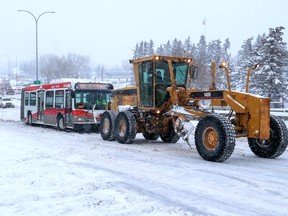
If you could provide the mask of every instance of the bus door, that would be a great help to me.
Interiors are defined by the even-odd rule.
[[[37,120],[42,121],[44,121],[44,112],[43,114],[44,106],[44,90],[39,90],[41,91],[38,91],[37,109]]]
[[[71,91],[69,90],[67,90],[65,94],[66,94],[65,97],[66,98],[65,105],[65,111],[66,111],[65,113],[66,125],[71,126],[73,125],[72,114],[72,100]]]

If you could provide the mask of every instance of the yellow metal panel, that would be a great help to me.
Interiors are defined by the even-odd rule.
[[[269,139],[270,135],[270,110],[269,108],[270,102],[269,98],[261,98],[251,95],[249,95],[248,100],[248,107],[250,116],[248,126],[248,137],[253,138],[265,139]]]
[[[246,113],[247,111],[246,107],[241,104],[241,103],[236,100],[229,94],[228,95],[226,91],[224,94],[224,99],[227,104],[237,113]]]

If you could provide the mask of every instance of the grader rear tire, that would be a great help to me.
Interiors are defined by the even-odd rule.
[[[263,158],[274,158],[278,157],[284,153],[287,147],[288,141],[288,133],[287,128],[285,124],[281,118],[274,116],[270,116],[270,139],[266,140],[262,140],[253,138],[248,138],[248,140],[249,146],[252,152],[257,156]]]
[[[105,140],[110,141],[115,140],[115,125],[116,113],[112,111],[105,111],[102,116],[100,124],[100,133],[103,140]]]
[[[135,138],[137,133],[136,120],[134,114],[129,111],[123,111],[119,113],[116,118],[115,129],[115,135],[116,139],[119,143],[126,144],[132,143]]]
[[[195,133],[195,142],[196,148],[199,154],[204,160],[218,162],[222,162],[228,159],[232,154],[234,150],[235,144],[235,139],[236,135],[232,124],[225,118],[219,115],[207,115],[199,121]]]

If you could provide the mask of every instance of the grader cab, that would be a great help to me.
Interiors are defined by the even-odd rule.
[[[193,64],[192,58],[188,58],[154,55],[129,61],[133,64],[136,85],[112,91],[112,102],[108,109],[103,113],[100,125],[100,133],[104,140],[116,140],[120,143],[132,143],[138,133],[142,133],[146,140],[156,140],[160,137],[164,143],[176,143],[180,137],[190,145],[189,137],[195,129],[195,146],[200,156],[205,160],[221,162],[229,158],[234,150],[236,137],[247,137],[249,146],[255,155],[265,158],[274,158],[279,156],[287,149],[288,139],[288,132],[285,123],[278,117],[270,116],[270,99],[248,93],[249,76],[256,66],[249,68],[247,75],[246,93],[231,90],[229,68],[224,64],[219,65],[227,75],[227,90],[216,90],[215,83],[216,66],[213,62],[211,67],[212,75],[212,81],[209,90],[199,90],[189,87],[197,74],[197,69]],[[229,107],[230,111],[226,117],[215,113],[213,107]],[[201,106],[201,100],[210,100],[211,110]],[[194,125],[198,121],[196,130]]]

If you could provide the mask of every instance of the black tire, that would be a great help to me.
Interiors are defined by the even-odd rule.
[[[171,121],[169,121],[168,127],[169,127],[167,132],[165,133],[161,133],[160,136],[161,140],[166,143],[175,143],[180,139],[179,135],[175,132],[173,125],[173,122]]]
[[[65,130],[65,125],[63,116],[58,116],[57,119],[57,128],[60,132],[61,131]]]
[[[123,111],[119,113],[116,118],[115,129],[115,134],[116,140],[120,143],[125,144],[132,143],[136,136],[137,132],[136,121],[135,117],[131,112],[127,111]]]
[[[195,142],[196,148],[199,154],[204,160],[218,162],[222,162],[228,159],[232,154],[234,150],[235,146],[235,138],[236,136],[234,128],[230,121],[224,117],[217,115],[208,115],[200,120],[196,128],[195,135]]]
[[[143,137],[147,140],[157,140],[158,139],[160,135],[157,133],[149,133],[145,132],[141,134],[143,135]]]
[[[100,123],[100,133],[103,140],[105,140],[110,141],[115,140],[115,125],[116,113],[112,111],[105,111],[102,115]]]
[[[248,138],[248,143],[251,150],[256,156],[263,158],[274,158],[278,157],[283,154],[287,147],[288,141],[288,133],[287,128],[285,124],[281,118],[274,116],[270,116],[270,139],[266,140],[262,140],[254,138]]]
[[[32,120],[32,115],[29,111],[27,115],[27,120],[26,124],[32,126],[33,125]]]

